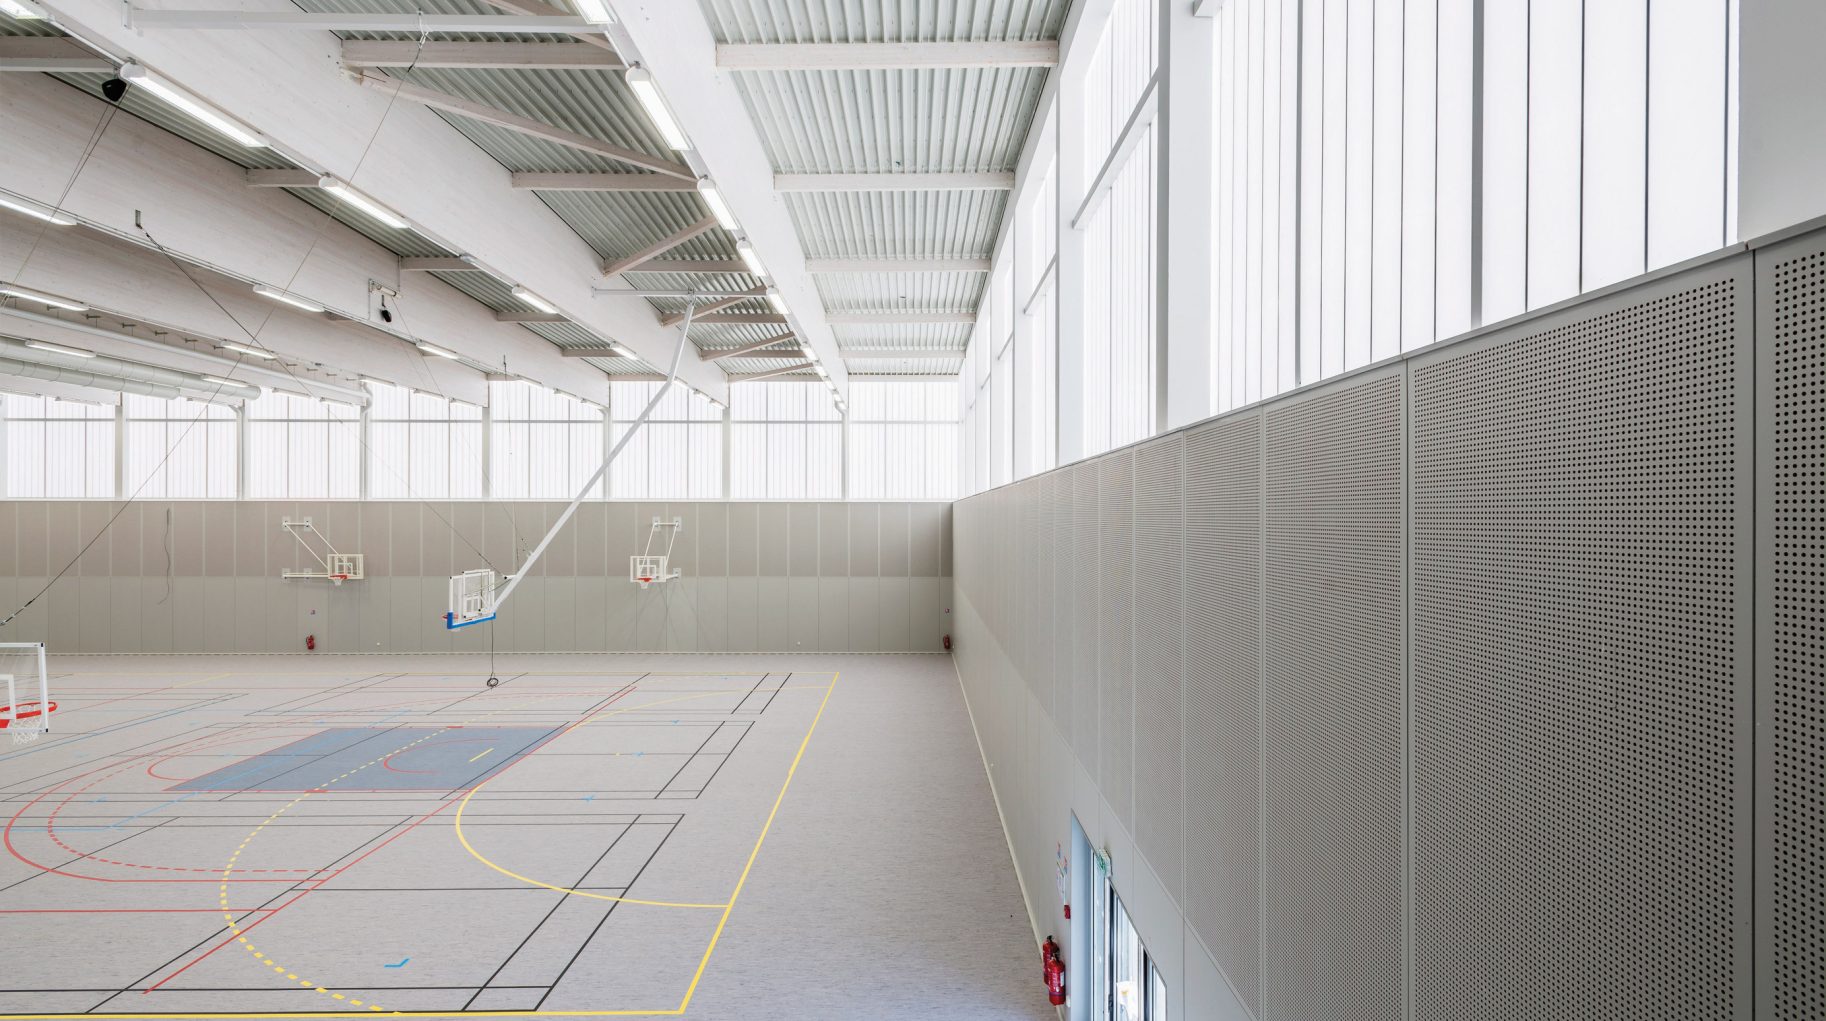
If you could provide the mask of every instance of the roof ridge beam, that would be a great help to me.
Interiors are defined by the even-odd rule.
[[[603,267],[603,275],[611,277],[635,268],[691,239],[718,227],[718,220],[713,216],[705,218],[690,226]]]
[[[490,69],[537,68],[558,69],[625,70],[625,64],[612,51],[581,43],[507,42],[419,42],[408,40],[349,40],[341,42],[341,60],[346,65],[377,68],[396,67]]]
[[[1057,40],[1014,40],[1000,41],[829,43],[724,43],[716,46],[716,67],[721,70],[764,71],[985,68],[1053,68],[1059,64],[1060,48]]]
[[[359,83],[400,98],[572,148],[602,156],[686,180],[695,181],[696,175],[684,164],[618,146],[480,103],[380,75],[373,75],[360,68],[349,68]]]
[[[848,192],[951,191],[977,190],[1010,191],[1015,186],[1014,172],[967,172],[945,173],[910,172],[884,172],[880,173],[834,173],[778,174],[774,176],[775,192]]]

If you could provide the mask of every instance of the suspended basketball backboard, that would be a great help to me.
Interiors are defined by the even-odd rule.
[[[282,571],[282,578],[287,580],[326,579],[339,586],[343,581],[364,579],[364,558],[362,554],[347,554],[336,551],[323,534],[315,530],[310,517],[300,519],[282,519],[282,528],[294,537],[309,555],[319,563],[321,570],[287,569]],[[313,535],[323,544],[324,552],[320,554],[306,536]]]
[[[637,583],[644,589],[650,585],[674,580],[682,576],[682,570],[669,567],[669,557],[674,543],[683,525],[682,517],[666,521],[656,516],[652,520],[652,524],[644,554],[630,556],[630,581]],[[663,545],[655,552],[655,537],[663,537]]]
[[[446,615],[446,628],[452,630],[494,620],[496,615],[496,573],[488,568],[468,571],[450,578],[449,609]]]

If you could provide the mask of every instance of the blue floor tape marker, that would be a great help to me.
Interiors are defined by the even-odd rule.
[[[406,957],[396,964],[386,964],[382,966],[385,968],[401,968],[409,962],[410,958]]]

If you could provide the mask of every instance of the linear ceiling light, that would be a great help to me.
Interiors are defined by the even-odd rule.
[[[766,277],[765,270],[752,244],[746,240],[739,240],[736,246],[738,253],[751,272],[758,277]]]
[[[213,384],[225,386],[242,387],[250,385],[242,382],[224,377],[205,374],[199,375],[199,377],[202,381]]]
[[[94,352],[82,349],[74,348],[38,340],[28,340],[24,343],[28,347],[48,352],[82,358],[93,358],[97,356]]]
[[[767,298],[775,312],[780,315],[784,316],[789,314],[788,307],[778,289],[770,286],[767,291]]]
[[[697,189],[719,223],[725,230],[734,231],[738,229],[738,225],[724,198],[711,180],[706,177],[697,181]]]
[[[453,351],[425,341],[420,341],[416,343],[417,349],[426,354],[438,357],[455,360],[462,356]]]
[[[690,148],[688,140],[659,93],[650,73],[636,64],[625,73],[625,80],[668,145],[675,150],[685,150]]]
[[[605,25],[615,23],[616,19],[607,6],[606,0],[576,0],[575,5],[580,16],[592,24]],[[0,0],[1,4],[6,0]]]
[[[55,224],[65,226],[74,225],[78,222],[75,217],[63,212],[46,208],[0,196],[0,205],[32,217]]]
[[[278,356],[268,351],[230,341],[223,341],[218,344],[221,348],[264,360],[275,360]]]
[[[407,221],[383,207],[372,199],[356,191],[344,183],[331,178],[326,178],[327,183],[323,185],[323,189],[336,196],[346,204],[353,207],[389,227],[401,229],[411,226]]]
[[[78,312],[88,310],[89,306],[83,303],[10,284],[0,284],[0,293],[50,306]]]
[[[131,63],[122,66],[119,75],[121,79],[142,88],[240,145],[251,148],[265,148],[267,143],[250,131],[171,84],[153,75],[143,66]]]
[[[255,293],[267,298],[293,306],[310,312],[321,313],[326,310],[323,306],[291,294],[284,290],[261,284],[254,288]]]
[[[558,310],[555,306],[537,295],[526,287],[516,285],[511,290],[512,295],[517,299],[532,306],[538,311],[549,314],[557,314]]]

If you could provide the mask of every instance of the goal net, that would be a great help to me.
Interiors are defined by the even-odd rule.
[[[4,729],[15,745],[30,742],[49,730],[50,718],[57,704],[50,700],[45,646],[41,643],[0,643],[0,699],[0,729]]]

